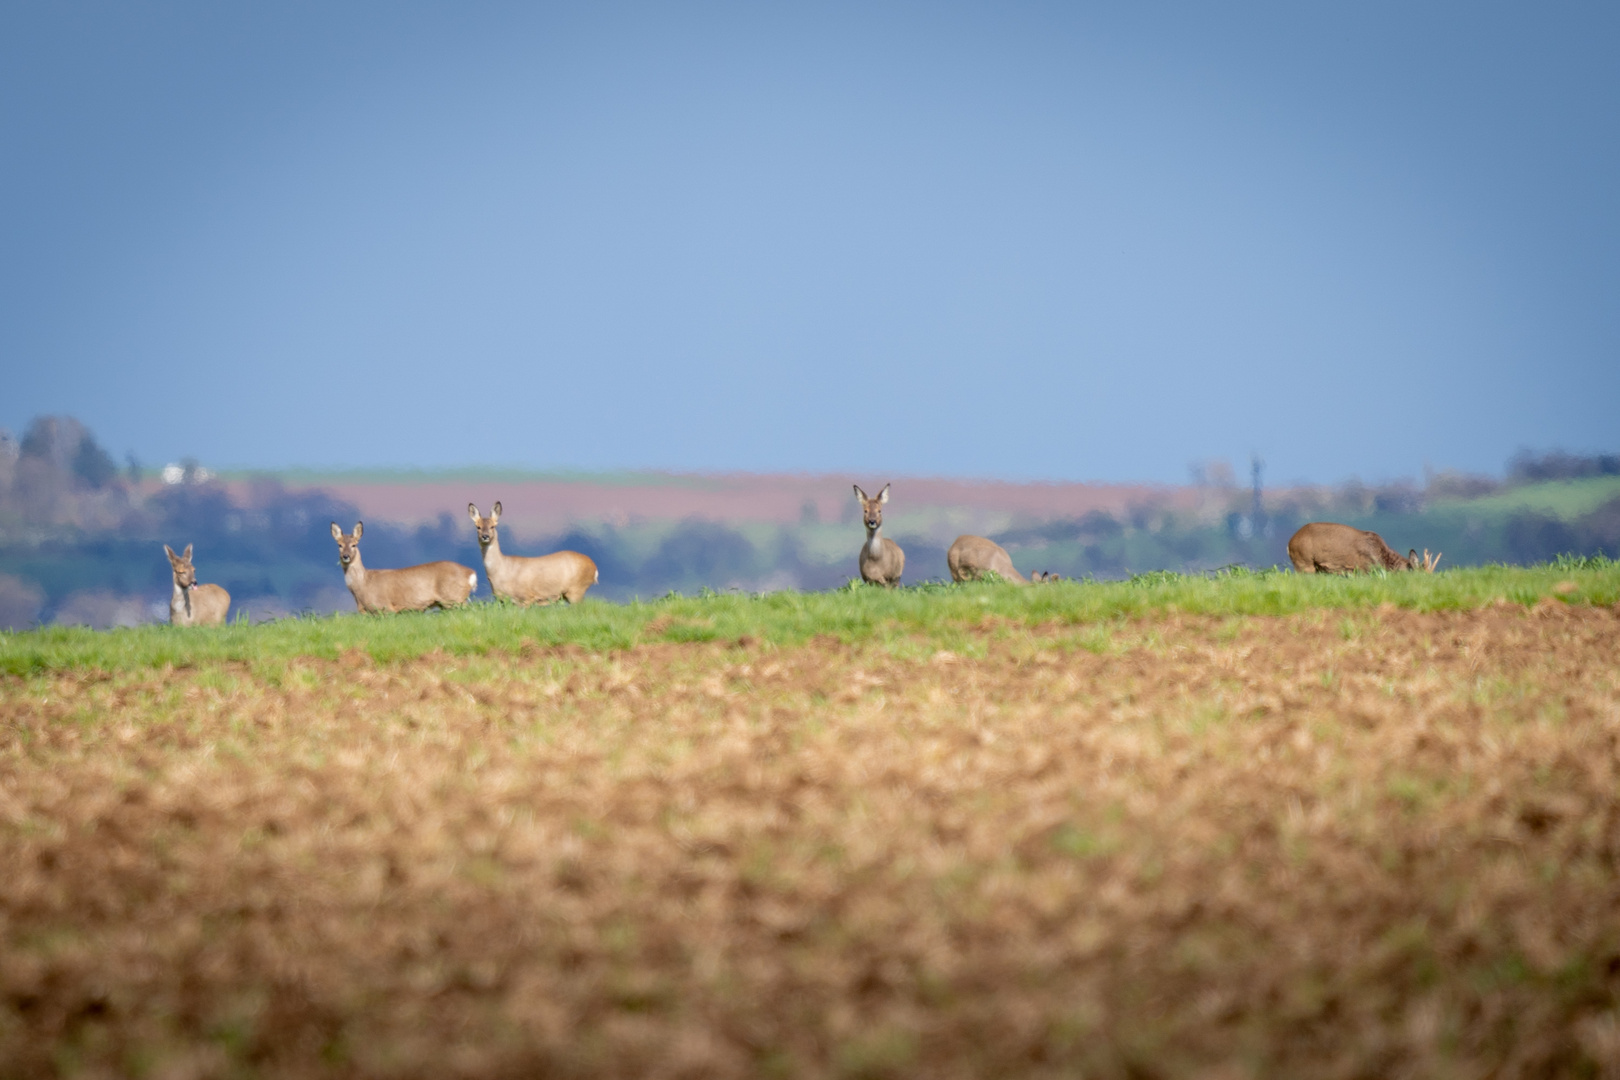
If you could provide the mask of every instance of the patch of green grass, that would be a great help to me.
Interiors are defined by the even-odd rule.
[[[1495,494],[1466,500],[1448,500],[1435,503],[1437,509],[1464,508],[1471,512],[1508,514],[1534,512],[1571,521],[1590,513],[1609,500],[1620,496],[1620,476],[1602,476],[1577,479],[1549,481],[1510,488]]]
[[[1101,834],[1083,829],[1071,824],[1064,824],[1053,833],[1050,842],[1055,851],[1082,860],[1114,853],[1119,847],[1119,840],[1117,836]]]
[[[792,645],[823,635],[848,643],[871,640],[892,645],[919,639],[959,653],[970,646],[978,630],[1051,624],[1082,626],[1166,613],[1230,616],[1283,615],[1316,609],[1353,611],[1387,604],[1418,611],[1475,609],[1501,599],[1527,605],[1549,596],[1606,606],[1620,601],[1620,561],[1587,558],[1529,567],[1486,566],[1428,574],[1299,575],[1279,570],[1230,570],[1208,576],[1157,573],[1122,582],[1068,582],[1025,588],[991,584],[931,584],[890,590],[859,586],[820,593],[714,594],[617,605],[593,600],[574,607],[529,608],[481,602],[456,611],[374,616],[347,615],[185,629],[161,625],[106,631],[58,627],[0,634],[0,674],[21,675],[51,670],[183,667],[218,661],[266,663],[298,657],[334,658],[349,650],[363,651],[379,662],[411,659],[439,649],[452,656],[574,645],[601,653],[656,642],[718,641]],[[1080,646],[1102,651],[1113,647],[1111,630],[1100,625],[1095,639],[1084,638]],[[1563,582],[1574,582],[1573,592],[1554,592]]]

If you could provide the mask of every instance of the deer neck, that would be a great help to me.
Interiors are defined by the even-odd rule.
[[[482,554],[487,576],[492,576],[500,567],[504,566],[505,558],[500,546],[498,531],[492,529],[490,541],[487,545],[482,545]]]
[[[366,569],[363,564],[360,552],[357,547],[353,560],[344,569],[344,576],[345,584],[353,591],[364,587],[366,576]]]
[[[880,537],[881,523],[877,526],[868,528],[865,548],[870,557],[876,558],[882,555],[882,542]]]
[[[190,588],[182,587],[176,579],[173,583],[173,590],[171,600],[171,612],[183,612],[188,619],[192,615]]]

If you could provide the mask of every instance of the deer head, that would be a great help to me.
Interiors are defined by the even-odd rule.
[[[191,589],[196,583],[195,571],[191,560],[193,549],[192,545],[188,543],[182,555],[177,555],[165,544],[164,549],[171,564],[175,584],[182,589]]]
[[[502,510],[501,502],[497,501],[493,506],[491,515],[486,518],[481,516],[475,504],[469,503],[468,513],[477,531],[477,536],[481,549],[488,548],[495,538],[495,532]]]
[[[875,533],[882,524],[882,505],[888,501],[888,495],[890,484],[887,483],[875,498],[868,498],[858,485],[853,485],[854,491],[862,507],[864,524],[869,533]]]
[[[1421,569],[1425,572],[1433,573],[1438,565],[1443,553],[1435,553],[1432,557],[1426,548],[1420,559],[1416,549],[1409,549],[1409,554],[1406,561],[1408,568],[1414,570]]]
[[[331,533],[339,548],[339,557],[340,565],[346,570],[359,559],[359,542],[363,534],[363,523],[358,521],[352,534],[344,534],[334,521],[331,525]]]

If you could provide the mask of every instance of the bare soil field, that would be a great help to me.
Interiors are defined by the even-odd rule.
[[[955,653],[873,644],[654,644],[601,654],[564,646],[493,656],[212,663],[182,670],[48,673],[0,682],[0,1076],[1099,1076],[1586,1076],[1620,1071],[1620,613],[1549,601],[1440,614],[1375,609],[1242,618],[1162,616],[1032,630],[989,626]]]

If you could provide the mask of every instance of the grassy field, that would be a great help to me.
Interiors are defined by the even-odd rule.
[[[1620,496],[1620,477],[1605,476],[1535,483],[1513,488],[1494,494],[1467,500],[1444,501],[1437,503],[1435,509],[1443,511],[1463,511],[1477,516],[1502,515],[1525,511],[1534,511],[1566,520],[1572,520],[1595,510],[1605,502]]]
[[[1413,611],[1465,610],[1500,601],[1527,606],[1543,599],[1608,606],[1620,601],[1620,562],[1597,558],[1528,567],[1481,567],[1427,574],[1372,574],[1350,577],[1237,570],[1200,577],[1155,572],[1122,582],[1066,582],[1024,590],[997,585],[929,585],[890,590],[862,586],[822,593],[717,594],[620,605],[587,601],[579,607],[524,608],[481,602],[458,611],[360,617],[351,615],[283,620],[254,626],[243,623],[201,633],[158,625],[103,632],[63,627],[0,633],[0,673],[15,675],[66,668],[121,669],[227,661],[280,662],[299,657],[333,658],[355,648],[380,661],[395,661],[434,652],[460,656],[570,644],[598,651],[661,642],[745,641],[785,647],[826,635],[848,644],[873,639],[896,648],[970,646],[985,626],[1020,632],[1043,626],[1092,624],[1158,612],[1216,615],[1281,615],[1322,608],[1353,609],[1386,605]]]
[[[1015,589],[999,585],[713,597],[529,611],[486,605],[444,614],[309,619],[217,630],[38,631],[0,636],[0,1076],[1292,1077],[1609,1075],[1620,1058],[1620,565],[1596,562],[1340,579],[1268,573]]]

